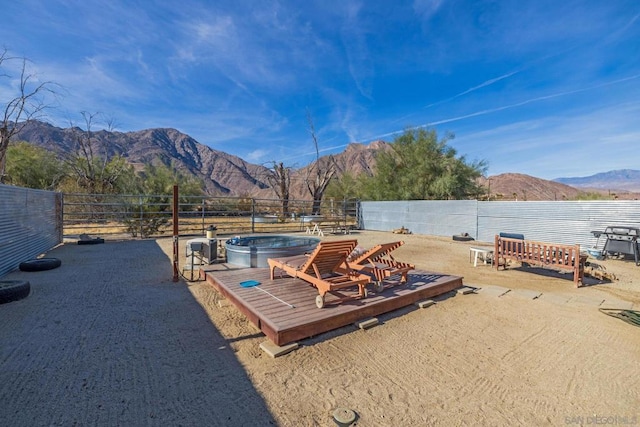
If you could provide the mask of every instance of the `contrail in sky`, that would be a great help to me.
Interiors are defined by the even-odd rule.
[[[550,99],[581,92],[608,86],[636,79],[640,77],[640,74],[636,74],[628,77],[583,88],[538,97],[526,100],[516,103],[504,106],[484,110],[460,116],[432,122],[417,126],[412,127],[412,129],[416,129],[453,122],[473,117],[484,115],[517,107],[544,100]],[[395,131],[373,137],[368,141],[374,141],[389,136],[404,132],[404,130],[397,130]]]
[[[535,102],[554,98],[576,93],[578,93],[594,89],[608,86],[639,78],[640,74],[639,74],[628,77],[584,88],[567,91],[549,95],[542,96],[523,101],[513,104],[480,111],[457,117],[432,122],[414,127],[416,128],[420,128],[447,123],[491,113],[521,106]]]
[[[501,76],[490,79],[474,87],[468,89],[462,92],[450,97],[433,103],[426,106],[422,108],[425,109],[448,102],[475,91],[493,84],[521,72],[525,68],[520,68],[522,69],[515,70]],[[389,123],[396,123],[404,120],[411,116],[417,113],[411,113],[393,121]]]
[[[587,87],[533,98],[516,103],[494,108],[487,109],[464,115],[436,121],[413,127],[409,129],[418,129],[457,121],[465,119],[484,115],[517,107],[544,100],[551,99],[568,95],[608,86],[639,78],[640,74],[636,74],[628,77]],[[394,131],[376,136],[365,141],[370,142],[404,132],[406,129]],[[318,151],[323,152],[345,147],[349,144],[344,144],[336,146],[325,148]],[[295,157],[315,154],[315,152],[300,155]],[[482,85],[490,84],[488,80]],[[483,85],[475,87],[477,88]]]
[[[506,74],[486,81],[474,87],[468,89],[451,97],[445,99],[428,105],[424,107],[425,109],[437,105],[450,101],[467,94],[473,92],[477,90],[493,84],[499,81],[510,77],[522,71],[521,70],[517,70]]]

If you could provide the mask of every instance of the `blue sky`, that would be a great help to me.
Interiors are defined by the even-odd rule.
[[[3,0],[0,45],[16,56],[25,56],[40,79],[57,82],[64,88],[55,110],[50,110],[48,120],[59,127],[82,123],[80,111],[99,112],[114,120],[117,130],[125,132],[158,127],[176,128],[204,144],[255,163],[282,161],[291,166],[301,166],[313,159],[314,149],[307,122],[307,111],[311,114],[322,154],[341,152],[349,142],[367,143],[380,139],[390,142],[406,128],[422,126],[456,134],[449,144],[470,161],[486,159],[488,176],[513,171],[543,178],[585,176],[614,169],[640,169],[640,2],[636,0],[522,0],[518,1],[432,0],[217,1],[69,0]],[[1,79],[0,94],[8,92],[7,79]]]

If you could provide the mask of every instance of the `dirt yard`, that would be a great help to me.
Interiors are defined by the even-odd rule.
[[[30,296],[0,306],[0,424],[14,427],[48,425],[163,426],[333,426],[332,414],[338,407],[355,410],[358,426],[640,425],[640,328],[599,312],[600,307],[640,310],[640,269],[630,260],[610,260],[600,263],[620,279],[604,285],[588,278],[589,286],[575,289],[571,276],[538,269],[498,271],[483,263],[474,268],[469,259],[469,247],[489,244],[454,241],[450,238],[371,232],[352,233],[363,248],[400,239],[407,243],[394,253],[398,260],[414,263],[421,269],[464,277],[464,284],[478,289],[474,293],[444,297],[428,308],[408,307],[379,317],[379,325],[363,331],[351,325],[299,342],[300,348],[275,360],[259,348],[267,338],[205,281],[172,281],[173,239],[112,241],[97,245],[80,245],[68,241],[45,255],[61,259],[61,267],[41,272],[12,272],[2,280],[27,280],[32,284]],[[183,259],[184,253],[185,237],[178,244]],[[345,236],[329,236],[324,239],[341,239]]]
[[[366,331],[347,327],[300,342],[301,348],[275,360],[263,352],[258,345],[266,339],[230,304],[223,302],[210,285],[203,282],[189,283],[189,288],[224,337],[228,338],[237,357],[280,426],[331,425],[332,411],[340,407],[350,408],[359,415],[355,425],[368,426],[403,425],[571,425],[622,422],[640,424],[640,329],[599,312],[599,306],[640,310],[640,268],[627,260],[595,261],[620,279],[606,284],[587,277],[587,287],[574,288],[571,274],[559,274],[542,269],[497,271],[487,264],[474,267],[469,257],[469,246],[491,246],[480,242],[458,242],[448,238],[361,231],[351,235],[365,248],[384,242],[404,239],[405,245],[393,253],[397,259],[413,263],[420,269],[463,276],[465,285],[480,288],[476,293],[445,298],[427,309],[410,308],[379,317],[380,325]],[[344,236],[331,236],[324,239],[340,239]]]

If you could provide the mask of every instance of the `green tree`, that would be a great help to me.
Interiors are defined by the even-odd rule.
[[[73,193],[104,194],[122,194],[134,192],[140,185],[132,165],[123,157],[118,155],[105,162],[99,158],[95,158],[89,163],[83,158],[77,157],[64,163],[69,171],[67,178],[61,183],[61,188],[64,192]],[[96,175],[91,171],[99,171]]]
[[[56,190],[58,185],[65,175],[64,163],[54,154],[45,149],[23,141],[12,143],[7,149],[6,178],[8,183],[13,185],[30,188],[49,190]]]
[[[199,196],[203,194],[202,183],[195,178],[185,175],[175,168],[167,166],[163,164],[155,165],[151,163],[145,165],[144,171],[140,175],[141,184],[140,193],[148,195],[163,195],[172,198],[173,186],[177,184],[179,188],[180,197]]]
[[[589,191],[585,192],[581,192],[576,195],[575,200],[582,200],[586,201],[599,200],[608,200],[612,198],[608,195],[596,192],[592,192]]]
[[[100,115],[81,112],[85,125],[84,130],[77,126],[72,126],[74,133],[74,149],[72,153],[66,155],[66,162],[70,172],[70,176],[73,180],[78,192],[93,194],[110,194],[122,192],[118,185],[131,187],[132,167],[122,156],[117,155],[109,157],[107,153],[107,147],[102,144],[94,136],[92,129],[95,119]],[[112,123],[108,122],[107,126],[108,130],[112,130]]]
[[[338,178],[333,179],[328,186],[325,192],[325,196],[337,200],[343,200],[355,198],[361,198],[363,193],[363,180],[365,180],[365,176],[356,176],[347,170]]]
[[[376,170],[374,176],[363,181],[363,199],[378,200],[443,200],[475,198],[482,194],[482,188],[475,182],[486,170],[486,161],[468,163],[464,156],[457,157],[457,151],[446,144],[454,137],[450,134],[439,140],[435,130],[410,129],[395,139],[389,152],[380,152],[376,159]]]
[[[179,203],[188,203],[190,197],[203,195],[202,183],[195,179],[180,173],[177,169],[161,164],[157,165],[147,164],[138,178],[138,189],[137,193],[141,195],[137,203],[131,201],[127,207],[126,223],[128,232],[135,237],[139,234],[144,237],[160,232],[163,227],[168,224],[171,218],[171,210],[174,184],[179,186]]]

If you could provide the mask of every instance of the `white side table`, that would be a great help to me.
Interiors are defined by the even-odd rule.
[[[470,263],[473,258],[473,266],[477,268],[478,258],[482,258],[481,259],[486,266],[488,258],[493,258],[493,249],[484,247],[470,247]]]

